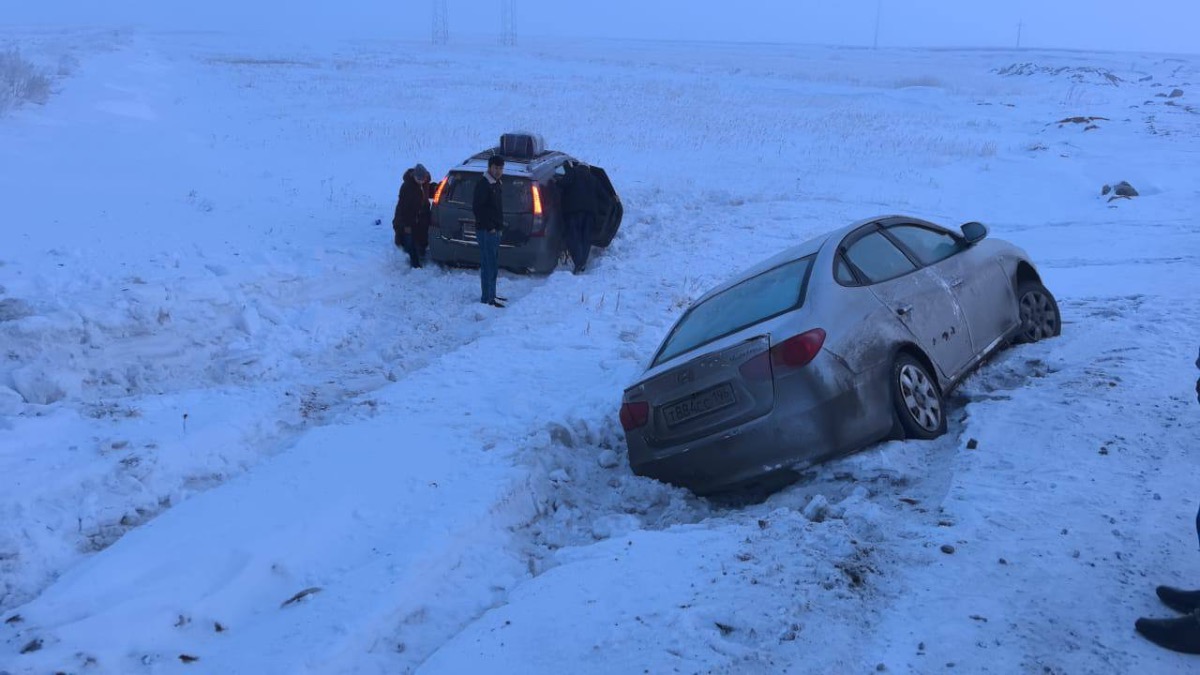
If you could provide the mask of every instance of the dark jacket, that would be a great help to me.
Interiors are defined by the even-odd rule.
[[[566,169],[564,176],[558,178],[558,184],[561,191],[563,212],[567,214],[584,212],[599,215],[600,206],[608,196],[592,173],[590,168],[582,165],[576,165]]]
[[[421,248],[427,245],[428,231],[431,221],[431,209],[429,201],[429,184],[423,186],[413,178],[413,173],[410,168],[404,174],[393,221],[393,228],[398,234],[402,232],[412,237],[412,243]]]
[[[503,219],[502,186],[500,181],[491,183],[487,174],[483,174],[476,184],[473,197],[473,214],[475,218],[477,230],[490,231],[500,231],[504,228]]]

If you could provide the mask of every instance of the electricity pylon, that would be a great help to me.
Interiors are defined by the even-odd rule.
[[[501,44],[507,46],[515,46],[517,42],[516,19],[516,0],[501,0]]]
[[[448,43],[448,15],[447,0],[433,0],[432,43],[436,45],[443,45]]]

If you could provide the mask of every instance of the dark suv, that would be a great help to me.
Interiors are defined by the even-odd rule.
[[[434,262],[445,265],[478,265],[480,260],[475,234],[472,200],[476,183],[483,179],[489,157],[500,154],[505,160],[503,182],[504,228],[499,255],[499,266],[514,272],[548,274],[555,269],[564,250],[564,217],[555,178],[564,174],[564,164],[579,161],[562,152],[545,149],[540,136],[524,133],[502,134],[500,145],[474,155],[449,172],[436,189],[432,211],[432,223],[429,235],[429,255]],[[592,165],[590,170],[609,197],[601,203],[591,243],[599,248],[608,246],[619,228],[623,214],[622,204],[605,171]]]

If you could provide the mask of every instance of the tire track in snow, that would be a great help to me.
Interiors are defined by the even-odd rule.
[[[52,447],[6,472],[18,481],[37,481],[37,487],[20,492],[21,502],[0,503],[0,522],[38,522],[53,534],[35,537],[0,531],[0,611],[23,602],[81,556],[96,553],[188,497],[217,486],[290,447],[313,428],[384,414],[372,394],[485,334],[489,321],[470,306],[475,278],[467,272],[406,271],[407,264],[386,254],[334,266],[315,277],[294,277],[285,270],[260,270],[261,275],[217,279],[183,277],[140,284],[92,287],[88,278],[66,284],[58,293],[73,300],[67,306],[38,308],[31,316],[0,324],[0,336],[17,355],[32,396],[63,376],[61,364],[84,376],[73,392],[50,404],[50,417],[18,419],[20,437],[35,438],[46,424],[68,424],[95,438],[94,447]],[[541,281],[517,277],[508,281],[515,297],[531,292]],[[42,466],[65,461],[77,463],[71,472],[57,474]],[[46,406],[20,405],[29,414]]]

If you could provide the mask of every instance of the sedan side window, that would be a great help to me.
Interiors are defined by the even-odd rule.
[[[953,255],[961,250],[958,240],[949,234],[914,225],[906,225],[891,226],[886,231],[896,238],[914,254],[923,265],[932,265]]]
[[[859,284],[853,272],[847,263],[843,255],[839,254],[836,259],[834,272],[835,280],[840,284],[844,286],[855,286]]]
[[[874,232],[859,239],[849,246],[845,253],[846,258],[873,284],[897,277],[915,270],[916,266],[907,258],[905,254],[880,233]]]

